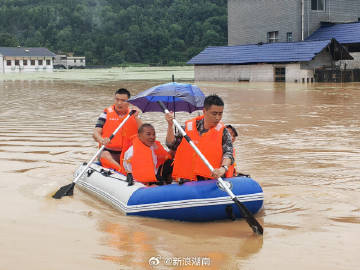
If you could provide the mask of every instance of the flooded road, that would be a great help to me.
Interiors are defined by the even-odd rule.
[[[76,81],[76,73],[59,73],[21,77],[13,75],[0,78],[0,197],[1,207],[0,226],[1,250],[0,269],[242,269],[324,269],[358,270],[359,264],[358,256],[360,232],[360,84],[295,84],[202,82],[196,83],[205,94],[218,93],[225,102],[224,122],[236,127],[239,134],[236,144],[238,170],[249,174],[262,185],[265,197],[264,208],[256,217],[265,229],[263,237],[255,236],[244,220],[201,223],[189,223],[125,216],[105,204],[75,188],[75,196],[56,200],[50,197],[59,187],[71,182],[73,172],[81,163],[90,159],[97,149],[91,135],[98,115],[112,102],[114,91],[121,87],[127,88],[135,94],[157,84],[164,83],[164,70],[151,70],[152,74],[131,71],[127,77],[108,76],[114,72],[102,70],[88,74],[81,73]],[[161,113],[142,114],[143,120],[154,123],[159,141],[164,142],[166,124]],[[177,120],[182,123],[194,114],[177,113]],[[149,260],[153,256],[160,260],[159,266],[149,267]],[[192,76],[187,71],[174,77],[185,80]],[[185,261],[195,262],[200,261],[199,265],[184,265]],[[176,260],[184,262],[181,267],[175,265]],[[175,266],[169,266],[170,259]]]

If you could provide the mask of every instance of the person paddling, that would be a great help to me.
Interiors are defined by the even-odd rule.
[[[154,127],[150,124],[146,123],[140,126],[137,136],[134,136],[130,145],[124,148],[124,152],[121,156],[121,163],[122,167],[121,172],[125,174],[131,173],[136,181],[149,185],[154,183],[167,184],[171,182],[171,171],[170,164],[172,163],[171,156],[163,147],[160,142],[156,140],[156,135]]]
[[[130,92],[124,88],[120,88],[115,93],[114,104],[104,110],[98,119],[93,134],[94,140],[100,144],[98,145],[106,145],[100,156],[100,161],[103,167],[110,168],[116,170],[120,170],[120,157],[123,146],[133,136],[137,134],[138,127],[140,127],[142,123],[141,119],[138,117],[139,111],[136,112],[124,125],[110,142],[109,138],[113,132],[122,121],[129,113],[129,103],[127,102],[130,97]]]
[[[166,143],[170,150],[176,151],[174,161],[172,178],[180,180],[184,179],[193,181],[211,179],[216,179],[222,176],[227,172],[229,167],[234,161],[232,139],[230,134],[221,121],[224,108],[224,102],[218,95],[210,95],[205,98],[204,102],[203,115],[186,121],[184,129],[186,133],[208,160],[215,169],[212,173],[185,139],[178,136],[175,137],[173,126],[173,116],[171,112],[166,114],[165,118],[168,123],[168,127]]]

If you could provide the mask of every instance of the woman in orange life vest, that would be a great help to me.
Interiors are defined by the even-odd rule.
[[[185,131],[187,134],[214,168],[212,173],[185,139],[178,136],[175,137],[173,126],[173,117],[171,113],[166,114],[165,118],[168,123],[168,128],[166,140],[167,145],[171,150],[176,151],[174,160],[173,177],[175,179],[200,180],[218,178],[224,175],[227,171],[229,167],[234,162],[233,153],[233,148],[231,136],[221,121],[224,107],[224,102],[218,95],[210,95],[205,98],[204,102],[203,115],[192,119],[185,123]]]
[[[133,135],[137,134],[138,127],[140,127],[142,123],[138,116],[139,112],[138,110],[134,115],[130,117],[124,125],[113,138],[110,142],[109,138],[118,126],[125,118],[129,112],[129,104],[127,101],[130,97],[130,93],[127,89],[121,88],[115,92],[115,101],[113,105],[105,109],[98,119],[93,134],[93,139],[101,145],[106,145],[100,156],[100,161],[104,167],[111,168],[116,170],[120,170],[120,156],[122,149],[124,143],[130,139]]]
[[[167,181],[171,176],[171,171],[169,171],[170,160],[171,158],[170,154],[163,148],[159,141],[156,141],[156,136],[154,127],[150,124],[146,123],[141,125],[138,131],[138,135],[134,137],[131,143],[121,156],[122,166],[121,172],[124,174],[131,173],[136,181],[146,184],[151,184],[159,181],[168,183]],[[167,164],[168,168],[164,168]]]

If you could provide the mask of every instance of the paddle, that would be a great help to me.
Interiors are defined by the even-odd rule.
[[[105,147],[105,145],[102,145],[101,147],[96,153],[82,170],[76,177],[71,184],[66,185],[61,187],[52,197],[56,199],[60,199],[64,196],[72,196],[73,194],[73,190],[76,183],[89,167],[92,163],[98,156],[103,150]],[[116,134],[120,129],[133,114],[136,113],[136,110],[132,110],[126,117],[119,125],[109,138],[111,142],[111,140]]]
[[[259,223],[254,217],[251,212],[247,209],[245,205],[239,201],[239,200],[233,193],[225,183],[223,179],[220,176],[217,180],[229,195],[231,198],[239,208],[241,214],[246,220],[249,225],[256,234],[258,234],[262,235],[263,233],[263,229],[261,225]],[[203,154],[200,151],[190,138],[175,119],[173,119],[173,122],[183,136],[203,161],[210,170],[213,173],[214,169]],[[161,101],[158,101],[159,104],[164,111],[166,113],[170,113],[169,112],[165,106]]]

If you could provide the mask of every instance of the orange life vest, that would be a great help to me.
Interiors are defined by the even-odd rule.
[[[155,167],[153,159],[152,152],[151,148],[143,144],[137,136],[132,140],[133,151],[133,155],[130,161],[132,168],[132,173],[135,180],[142,183],[155,182],[157,181],[155,173]],[[156,168],[163,164],[166,160],[170,158],[170,156],[166,150],[164,149],[159,141],[155,141],[154,148],[154,152],[157,158]],[[126,174],[125,170],[123,166],[124,155],[126,151],[124,150],[121,156],[121,161],[122,173]],[[126,148],[129,149],[131,145]]]
[[[214,168],[219,168],[221,165],[223,153],[222,146],[222,140],[224,126],[220,121],[217,126],[208,130],[207,132],[200,135],[196,127],[196,121],[201,119],[205,116],[200,116],[189,120],[185,124],[185,130],[187,134]],[[197,175],[207,178],[212,178],[211,173],[209,169],[184,137],[177,149],[174,160],[173,178],[182,178],[195,181]]]
[[[233,164],[228,167],[228,170],[225,175],[226,178],[234,177],[235,176],[236,168],[236,163],[234,162]],[[233,155],[235,161],[235,149],[233,149]]]
[[[120,167],[116,164],[112,162],[106,158],[102,158],[104,157],[100,158],[100,162],[103,167],[106,168],[112,169],[118,171],[120,171]]]
[[[133,135],[132,137],[125,140],[124,140],[123,144],[123,148],[120,157],[120,168],[119,172],[125,175],[127,174],[127,172],[124,167],[123,164],[124,160],[124,156],[127,150],[133,145],[133,141],[134,141],[136,137],[137,139],[137,135]]]
[[[106,145],[106,148],[116,151],[121,151],[126,138],[129,138],[137,134],[138,127],[136,121],[135,117],[131,116],[127,121],[112,139],[109,144]],[[120,118],[115,109],[115,104],[105,109],[107,115],[105,123],[102,130],[102,138],[110,137],[111,135],[123,120],[126,118],[127,114]],[[129,112],[131,110],[128,110],[128,114]]]

